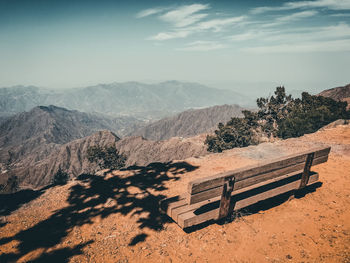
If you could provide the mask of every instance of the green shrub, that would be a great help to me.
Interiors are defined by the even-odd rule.
[[[0,192],[3,193],[11,193],[16,192],[19,188],[19,186],[18,177],[12,174],[7,178],[7,180],[5,184],[0,184]]]
[[[218,130],[215,131],[215,135],[213,136],[208,135],[205,142],[208,146],[208,151],[215,152],[222,152],[223,150],[230,149],[236,147],[243,147],[248,146],[252,144],[256,144],[255,135],[253,127],[246,118],[237,118],[233,118],[224,126],[221,122],[218,126]]]
[[[94,162],[98,164],[98,166],[102,169],[107,169],[116,170],[122,168],[125,164],[126,158],[123,154],[119,154],[119,152],[116,148],[115,146],[107,146],[103,147],[99,146],[93,146],[89,148],[88,147],[87,155],[87,159],[92,163]]]
[[[286,96],[285,87],[277,87],[274,95],[268,98],[261,98],[257,99],[258,112],[246,111],[242,111],[244,118],[233,118],[225,124],[220,123],[214,135],[207,136],[205,143],[208,147],[208,151],[217,152],[237,147],[243,147],[259,143],[259,137],[275,137],[286,138],[302,136],[307,133],[311,133],[316,131],[322,127],[338,119],[350,119],[350,111],[346,111],[347,103],[333,100],[333,99],[320,96],[314,96],[304,92],[301,99],[293,99],[291,95]]]
[[[346,102],[336,101],[330,98],[319,96],[313,96],[305,92],[303,92],[301,100],[296,98],[288,114],[285,118],[278,120],[278,131],[277,136],[283,138],[298,137],[308,133],[311,133],[316,131],[322,127],[338,119],[349,119],[349,111],[346,110],[347,104]]]
[[[54,185],[63,185],[67,183],[69,178],[69,177],[68,173],[65,172],[59,167],[58,171],[55,174],[53,178],[52,183]]]

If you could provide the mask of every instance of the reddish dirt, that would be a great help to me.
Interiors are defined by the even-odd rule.
[[[230,150],[220,154],[214,154],[144,169],[139,167],[126,171],[117,171],[107,175],[74,182],[42,191],[40,196],[1,218],[0,225],[0,262],[181,262],[350,262],[350,125],[339,125],[300,138],[274,142],[246,148]],[[157,202],[164,196],[172,196],[184,192],[189,181],[193,179],[240,167],[267,159],[300,151],[321,144],[331,145],[332,149],[328,162],[314,167],[313,170],[319,173],[322,184],[302,197],[262,205],[261,210],[254,213],[242,212],[231,222],[224,224],[212,223],[188,233],[184,231],[166,217],[158,213]]]

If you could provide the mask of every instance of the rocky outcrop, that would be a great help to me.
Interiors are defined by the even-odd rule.
[[[346,101],[348,104],[348,110],[350,107],[350,84],[340,87],[338,87],[322,91],[322,92],[318,94],[318,95],[326,97],[329,97],[335,100]]]
[[[155,141],[147,140],[141,137],[128,137],[121,140],[116,143],[117,148],[123,153],[127,156],[127,166],[134,165],[141,165],[145,166],[153,162],[168,162],[174,160],[178,160],[207,154],[206,146],[203,144],[204,138],[202,135],[197,137],[189,138],[185,139],[177,137],[172,138],[168,140],[162,141]]]

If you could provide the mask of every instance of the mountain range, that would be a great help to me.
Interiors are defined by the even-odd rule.
[[[47,106],[36,106],[28,111],[15,114],[16,110],[22,110],[32,106],[44,99],[54,95],[48,93],[34,100],[36,92],[44,94],[40,89],[33,87],[28,88],[18,87],[6,92],[13,95],[7,97],[7,101],[0,96],[2,113],[0,120],[0,185],[12,175],[17,176],[21,188],[36,188],[48,185],[59,168],[67,172],[73,178],[82,173],[93,173],[97,168],[96,164],[89,163],[85,158],[89,147],[97,145],[102,146],[115,145],[119,151],[127,156],[126,166],[140,165],[144,166],[154,162],[168,162],[175,159],[182,159],[203,155],[207,153],[204,143],[205,134],[214,130],[219,122],[226,122],[232,117],[241,115],[242,108],[237,105],[224,105],[198,109],[191,109],[146,125],[145,121],[132,116],[114,116],[106,115],[108,107],[112,107],[112,103],[104,109],[104,113],[96,113],[97,106],[87,113],[51,105]],[[328,90],[318,94],[340,100],[349,100],[350,85],[342,87]],[[98,100],[98,91],[109,90],[113,93],[120,88],[106,86],[105,88],[98,86],[95,91],[91,87],[92,99]],[[187,101],[177,102],[177,106],[170,110],[179,109],[193,105],[195,94],[194,92]],[[179,82],[180,87],[176,96],[185,98],[190,92]],[[161,97],[168,102],[172,99],[168,90]],[[88,99],[72,98],[77,104],[87,102]],[[205,98],[198,98],[196,105],[205,104]],[[78,89],[74,91],[83,96],[84,91]],[[132,106],[131,101],[129,107],[136,109],[137,105]],[[145,87],[141,85],[140,90],[146,91]],[[58,95],[57,102],[63,101]],[[139,110],[144,106],[138,104]],[[135,98],[140,101],[144,98]],[[21,89],[27,91],[22,93]]]
[[[30,86],[18,86],[0,89],[0,111],[1,115],[8,115],[20,112],[27,111],[36,106],[44,106],[53,105],[62,107],[73,110],[77,110],[87,112],[94,112],[116,116],[133,116],[142,119],[158,119],[192,108],[200,108],[225,104],[233,104],[246,105],[249,99],[233,91],[210,88],[201,84],[175,81],[168,81],[156,84],[147,84],[136,82],[101,84],[88,87],[59,90],[51,90]]]
[[[36,188],[48,185],[59,168],[68,173],[72,178],[84,173],[90,173],[96,170],[98,165],[89,163],[86,158],[88,148],[92,146],[107,146],[116,145],[120,152],[127,156],[126,166],[137,165],[146,165],[153,162],[168,162],[174,158],[179,159],[205,154],[206,150],[201,140],[184,140],[177,138],[160,142],[147,140],[141,137],[127,137],[121,140],[115,133],[108,131],[116,128],[125,129],[120,123],[114,122],[94,114],[89,114],[53,106],[38,106],[27,112],[19,113],[6,119],[0,126],[0,184],[3,184],[12,174],[17,177],[21,188]]]

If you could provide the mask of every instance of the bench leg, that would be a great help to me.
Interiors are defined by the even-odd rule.
[[[229,177],[231,178],[226,178],[225,181],[223,188],[223,192],[221,198],[219,212],[218,219],[225,218],[233,209],[233,207],[231,207],[231,194],[233,190],[235,179],[234,177]]]
[[[300,189],[304,188],[307,184],[309,180],[310,174],[310,168],[311,168],[314,157],[314,153],[309,153],[311,154],[308,154],[304,168],[304,170],[302,174],[301,181],[299,188]]]

